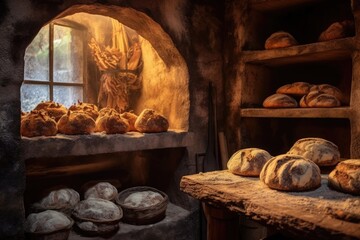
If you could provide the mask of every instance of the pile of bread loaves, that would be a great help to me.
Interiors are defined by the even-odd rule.
[[[351,159],[340,161],[340,153],[337,146],[333,143],[327,140],[320,138],[305,138],[297,140],[287,153],[276,156],[272,156],[265,150],[257,148],[251,148],[241,149],[232,155],[227,164],[228,169],[231,173],[242,176],[260,177],[261,181],[270,188],[283,191],[304,191],[315,190],[321,186],[321,174],[320,167],[327,166],[337,166],[331,172],[328,177],[328,185],[335,190],[356,195],[360,195],[360,159]]]
[[[325,84],[313,85],[306,82],[295,82],[290,84],[286,84],[282,86],[277,89],[275,94],[268,96],[263,102],[263,107],[268,108],[294,108],[298,107],[307,108],[323,108],[338,107],[345,103],[344,97],[340,89],[334,86],[329,84]]]
[[[80,194],[72,188],[63,187],[47,191],[41,199],[31,205],[30,210],[31,213],[27,216],[25,224],[25,230],[28,235],[40,235],[49,237],[50,234],[52,238],[40,238],[43,239],[58,239],[56,240],[66,239],[74,225],[77,232],[87,236],[93,236],[97,235],[106,236],[116,232],[119,228],[119,223],[122,218],[124,213],[120,205],[116,204],[116,199],[119,193],[116,187],[108,182],[101,182],[89,184],[85,184],[83,195],[83,200],[80,199]],[[154,205],[161,201],[162,196],[154,192],[146,192],[146,196],[136,192],[135,196],[128,196],[128,200],[130,205],[134,202],[139,205],[144,205],[148,206]]]
[[[106,107],[100,110],[94,104],[79,102],[67,108],[61,104],[49,101],[39,103],[30,113],[22,113],[21,120],[21,135],[26,137],[45,136],[53,136],[58,133],[71,135],[86,134],[90,134],[94,132],[104,132],[107,134],[122,134],[131,131],[136,131],[144,133],[149,133],[164,132],[168,130],[169,124],[165,116],[152,109],[145,109],[138,115],[132,112],[127,112],[119,113],[114,109]]]
[[[350,20],[345,20],[340,22],[334,22],[329,26],[319,35],[318,40],[320,42],[343,38],[353,36],[355,31],[354,21]],[[279,31],[270,35],[265,42],[265,50],[274,49],[289,47],[298,45],[297,41],[290,33],[283,31]]]

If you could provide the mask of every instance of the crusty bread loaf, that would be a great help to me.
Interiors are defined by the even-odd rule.
[[[295,39],[290,33],[282,31],[278,31],[270,35],[265,42],[265,49],[269,50],[270,49],[284,48],[287,47],[298,45],[297,41]]]
[[[334,22],[321,33],[318,39],[320,41],[328,41],[336,39],[343,38],[351,36],[354,36],[355,32],[354,22],[351,20],[343,20],[345,21],[338,22]]]
[[[48,113],[50,117],[54,118],[56,122],[60,119],[61,116],[67,113],[67,108],[63,105],[62,104],[51,101],[44,101],[40,103],[33,109],[36,110],[44,110]]]
[[[310,91],[308,94],[303,96],[300,100],[300,107],[307,108],[307,107],[320,108],[326,108],[337,107],[341,106],[341,103],[335,96],[318,91],[314,90],[315,91]]]
[[[259,176],[260,173],[264,165],[272,156],[265,150],[257,148],[246,148],[237,151],[232,155],[227,163],[228,170],[232,173],[237,175],[246,176]]]
[[[344,96],[341,90],[338,88],[332,85],[328,84],[321,84],[317,85],[313,85],[310,90],[310,92],[313,91],[319,91],[319,92],[331,95],[337,98],[340,102],[344,102]]]
[[[114,203],[110,201],[104,199],[96,198],[88,198],[88,199],[80,201],[75,207],[73,212],[73,216],[78,220],[84,220],[98,222],[111,222],[115,221],[120,220],[123,214],[121,209]]]
[[[337,146],[333,143],[327,140],[320,138],[302,138],[295,142],[294,144],[288,152],[288,154],[294,154],[302,156],[309,159],[315,163],[320,166],[331,166],[335,165],[339,162],[340,158],[340,153]]]
[[[164,132],[168,130],[169,126],[168,120],[162,115],[154,110],[152,109],[144,109],[137,118],[137,119],[135,123],[135,127],[139,132],[146,133],[151,133]]]
[[[291,95],[296,96],[302,96],[308,94],[312,85],[306,82],[296,82],[288,84],[287,84],[280,87],[276,90],[276,93],[283,94]]]
[[[298,107],[298,103],[297,102],[293,97],[289,96],[290,95],[276,93],[276,94],[271,95],[264,100],[263,103],[263,107],[268,108],[293,108]]]
[[[98,107],[95,105],[90,103],[86,103],[79,101],[77,102],[79,103],[73,105],[69,107],[69,111],[70,110],[74,112],[83,112],[87,114],[88,114],[95,122],[99,114],[98,111]]]
[[[65,229],[70,229],[73,224],[73,222],[69,217],[62,213],[57,211],[51,210],[47,210],[39,213],[32,213],[26,218],[25,225],[25,231],[29,233],[34,233],[43,234],[50,233]],[[40,239],[49,239],[51,238],[46,238],[43,236],[44,237]]]
[[[56,121],[48,115],[48,113],[44,110],[34,110],[29,113],[23,116],[21,120],[21,127],[20,131],[22,136],[30,137],[41,136],[52,136],[56,135],[58,130],[57,127]]]
[[[125,133],[129,131],[129,124],[127,120],[122,118],[120,114],[118,112],[114,111],[110,111],[98,117],[95,123],[96,124],[95,131],[96,132],[105,132],[108,134],[120,134]]]
[[[83,134],[89,134],[93,132],[94,132],[95,126],[95,122],[92,117],[91,117],[87,114],[83,112],[73,112],[69,110],[67,114],[63,115],[59,120],[58,125],[57,123],[58,128],[58,132],[61,133],[70,135]]]
[[[111,201],[114,201],[116,197],[118,194],[116,187],[111,184],[107,182],[99,182],[94,185],[90,187],[85,191],[84,195],[84,199],[93,198],[99,198]]]
[[[151,191],[139,191],[141,192],[136,192],[132,193],[124,199],[123,205],[126,205],[127,207],[134,208],[145,208],[153,206],[163,201],[164,197],[159,193]]]
[[[129,122],[129,131],[137,131],[137,129],[135,127],[135,123],[137,119],[138,116],[134,113],[130,111],[131,112],[127,112],[121,113],[121,117],[125,119]]]
[[[285,191],[306,191],[315,189],[321,186],[321,176],[319,167],[315,163],[308,159],[304,157],[297,155],[286,154],[282,154],[274,157],[267,161],[264,166],[260,174],[260,180],[264,183],[270,188]]]
[[[336,190],[341,192],[348,193],[356,195],[360,195],[360,159],[349,159],[339,163],[335,168],[329,175],[328,178],[328,185],[332,188]]]

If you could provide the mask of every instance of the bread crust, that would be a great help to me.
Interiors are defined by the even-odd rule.
[[[318,39],[318,41],[329,41],[331,40],[353,36],[355,31],[354,22],[351,20],[346,20],[339,22],[335,22],[333,23],[324,30],[320,35]]]
[[[53,136],[57,134],[58,130],[56,121],[48,115],[50,114],[44,110],[34,110],[29,113],[23,116],[21,120],[21,125],[20,129],[21,135],[26,137],[47,136]]]
[[[92,117],[91,117],[87,114],[83,112],[72,112],[70,109],[67,114],[63,115],[59,120],[58,125],[57,123],[59,133],[71,135],[84,134],[89,134],[95,131],[95,122]]]
[[[36,110],[44,110],[48,113],[50,117],[54,118],[55,121],[58,122],[62,115],[66,114],[68,109],[63,105],[62,104],[51,101],[44,101],[40,103],[33,109]]]
[[[270,35],[265,42],[265,49],[268,50],[272,49],[283,48],[298,45],[297,41],[295,39],[290,33],[282,31],[278,31]]]
[[[135,127],[139,132],[146,133],[151,133],[164,132],[168,130],[169,126],[168,120],[164,116],[152,109],[144,109],[138,117],[135,123]]]
[[[106,132],[106,134],[121,134],[125,133],[129,131],[129,124],[127,120],[122,118],[120,114],[114,110],[113,112],[112,110],[98,117],[95,123],[96,127],[95,128],[95,132]]]
[[[98,107],[95,105],[90,103],[86,103],[79,101],[77,102],[79,103],[73,105],[69,107],[69,110],[76,112],[83,112],[88,115],[89,115],[95,122],[99,114],[98,111]]]
[[[286,84],[282,86],[277,89],[276,93],[284,94],[298,96],[302,96],[308,94],[312,86],[313,85],[306,82],[293,82],[295,83]]]
[[[335,96],[321,92],[322,91],[312,90],[314,91],[310,91],[307,95],[305,95],[301,98],[299,103],[300,107],[307,108],[307,107],[318,108],[326,108],[337,107],[341,106],[341,103]]]
[[[328,177],[328,186],[335,190],[346,193],[349,193],[355,195],[360,195],[360,159],[349,159],[339,163],[332,172],[331,171]]]
[[[276,94],[271,95],[264,100],[263,103],[263,107],[268,108],[293,108],[298,107],[298,104],[296,100],[292,97],[285,94],[276,93]]]

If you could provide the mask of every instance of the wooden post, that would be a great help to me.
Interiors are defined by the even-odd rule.
[[[232,212],[224,208],[220,208],[204,203],[202,203],[204,211],[207,221],[207,240],[220,240],[224,239],[229,240],[237,240],[239,235],[238,232],[239,217],[237,213]]]

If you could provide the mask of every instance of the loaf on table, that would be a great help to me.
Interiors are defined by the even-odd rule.
[[[298,45],[298,44],[294,37],[289,33],[283,31],[279,31],[270,35],[265,42],[265,49],[267,50],[272,49],[283,48]]]
[[[313,85],[306,82],[293,82],[295,83],[287,84],[286,84],[282,86],[277,89],[276,93],[283,94],[291,95],[296,96],[302,96],[308,94],[312,86]]]
[[[30,137],[43,136],[52,136],[56,135],[58,130],[56,121],[51,117],[47,114],[49,113],[44,110],[34,110],[29,113],[21,117],[21,126],[20,131],[22,136]]]
[[[338,147],[333,143],[327,140],[320,138],[302,138],[295,142],[294,144],[288,152],[288,154],[294,154],[302,156],[314,162],[319,166],[331,166],[335,165],[339,162],[340,158],[340,153]]]
[[[237,175],[258,177],[264,165],[272,156],[265,150],[257,148],[246,148],[237,151],[232,155],[227,163],[228,170],[232,173]]]
[[[348,193],[355,195],[360,195],[360,159],[349,159],[339,163],[335,168],[329,175],[328,178],[328,183],[329,187],[341,192]]]
[[[304,191],[313,190],[321,186],[321,176],[319,167],[315,163],[308,159],[304,157],[297,155],[287,154],[283,154],[274,157],[267,161],[264,166],[260,174],[260,180],[264,183],[270,188],[283,191]]]
[[[293,108],[298,107],[298,103],[297,102],[293,97],[289,96],[290,95],[276,93],[266,98],[263,102],[263,107],[268,108]]]
[[[73,105],[69,107],[69,111],[70,110],[74,112],[82,112],[88,115],[89,115],[95,122],[99,114],[98,111],[98,107],[95,105],[90,103],[86,103],[79,101],[77,102],[79,103]]]

